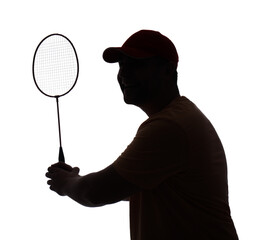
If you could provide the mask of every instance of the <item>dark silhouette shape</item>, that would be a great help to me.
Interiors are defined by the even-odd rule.
[[[51,189],[62,195],[67,195],[84,206],[100,206],[126,199],[130,200],[130,215],[131,239],[136,240],[166,239],[171,240],[183,239],[200,240],[234,240],[238,239],[234,224],[231,218],[228,200],[227,169],[225,154],[220,140],[212,124],[194,104],[185,97],[180,95],[177,85],[177,70],[178,56],[174,45],[170,40],[158,32],[147,30],[142,30],[133,35],[119,48],[109,48],[105,50],[103,56],[104,60],[111,63],[119,62],[118,80],[126,103],[135,105],[141,108],[149,117],[139,128],[134,140],[112,165],[101,171],[83,176],[78,175],[79,170],[63,163],[58,163],[50,167],[46,176],[50,178],[48,182]]]

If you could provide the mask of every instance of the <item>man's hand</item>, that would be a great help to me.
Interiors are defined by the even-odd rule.
[[[57,163],[52,165],[48,168],[48,171],[45,176],[51,179],[47,181],[48,186],[49,185],[50,185],[50,189],[54,191],[58,194],[62,196],[63,196],[67,195],[67,191],[71,188],[80,177],[79,174],[79,168],[75,167],[73,168],[70,166],[64,163],[60,162]]]

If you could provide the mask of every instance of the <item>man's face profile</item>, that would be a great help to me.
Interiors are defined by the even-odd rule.
[[[163,66],[160,62],[158,58],[140,59],[134,59],[123,55],[119,62],[119,70],[117,78],[124,96],[124,101],[128,104],[132,104],[138,106],[145,103],[153,99],[160,90],[161,84],[161,79],[163,72],[162,70]]]

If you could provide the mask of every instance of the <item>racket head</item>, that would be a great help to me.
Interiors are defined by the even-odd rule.
[[[49,97],[60,97],[65,95],[71,91],[76,84],[78,78],[79,72],[79,63],[77,53],[75,48],[71,41],[67,37],[63,35],[58,33],[54,33],[47,36],[39,43],[35,51],[33,59],[32,68],[33,78],[36,85],[40,92]]]

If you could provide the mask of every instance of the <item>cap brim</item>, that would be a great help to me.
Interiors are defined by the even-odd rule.
[[[103,58],[106,62],[111,63],[119,62],[121,58],[123,55],[126,56],[137,59],[142,59],[149,58],[155,56],[154,54],[148,53],[137,49],[125,47],[109,47],[111,48],[107,48],[103,53]]]
[[[119,61],[121,57],[122,53],[121,52],[121,48],[111,47],[109,48],[107,48],[103,53],[103,57],[104,61],[108,62],[109,63],[114,63]]]

